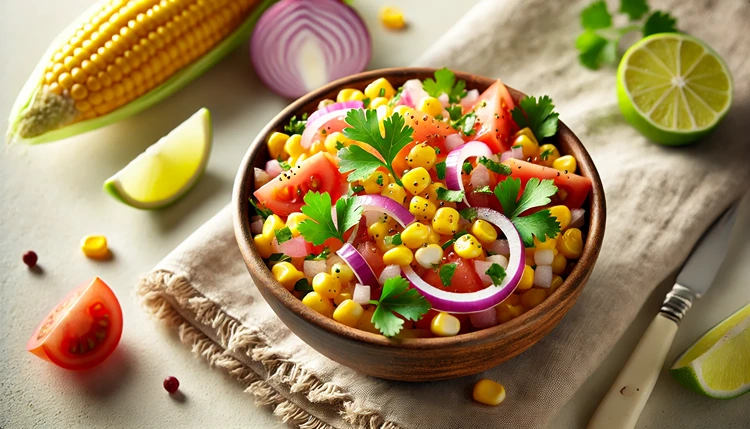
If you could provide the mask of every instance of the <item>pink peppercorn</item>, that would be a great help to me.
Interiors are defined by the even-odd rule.
[[[172,376],[169,376],[164,379],[163,385],[166,390],[171,394],[176,392],[178,390],[179,386],[179,382],[177,378]]]
[[[28,252],[24,253],[22,259],[25,265],[26,265],[30,268],[34,268],[37,264],[38,258],[37,254],[33,251],[26,251]]]

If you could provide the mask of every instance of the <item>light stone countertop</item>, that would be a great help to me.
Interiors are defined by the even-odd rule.
[[[266,409],[259,409],[238,383],[193,356],[168,329],[153,320],[138,306],[133,289],[138,278],[230,200],[231,187],[240,159],[257,131],[288,103],[264,89],[251,70],[245,46],[176,95],[138,115],[120,123],[57,144],[5,148],[0,156],[0,358],[0,428],[85,427],[242,427],[264,428],[285,427]],[[215,125],[214,148],[206,174],[186,198],[163,211],[141,212],[120,204],[100,190],[103,181],[203,105],[212,111]],[[116,291],[124,310],[125,324],[122,340],[115,354],[95,370],[86,373],[66,372],[25,352],[25,342],[41,318],[69,289],[98,274]],[[0,118],[6,118],[15,97],[49,42],[92,2],[88,0],[3,0],[0,4]],[[371,68],[410,64],[469,9],[477,0],[357,0],[356,7],[367,20],[373,35],[374,47]],[[669,358],[669,362],[707,329],[750,299],[750,198],[746,198],[726,267],[718,278],[715,290],[697,303],[685,319]],[[748,409],[750,395],[727,403],[707,399],[685,390],[664,372],[637,427],[642,428],[702,427],[724,422],[720,427],[739,427],[740,405]],[[582,428],[657,309],[670,285],[664,284],[653,296],[607,360],[554,421],[554,428]],[[111,262],[98,262],[85,259],[77,248],[81,237],[94,232],[106,234],[115,256]],[[406,33],[387,32],[377,22],[377,9],[386,3],[402,7],[412,25]],[[160,384],[167,374],[179,377],[184,401],[171,400]],[[43,273],[33,276],[19,260],[24,251],[36,250]]]

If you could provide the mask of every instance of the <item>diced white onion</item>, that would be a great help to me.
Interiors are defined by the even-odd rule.
[[[495,254],[497,255],[492,255],[487,257],[486,260],[487,262],[496,263],[502,267],[504,269],[506,269],[508,265],[508,260],[505,255]]]
[[[548,288],[551,286],[552,276],[553,276],[552,267],[548,265],[537,265],[534,271],[534,285],[540,287],[544,288]]]
[[[510,254],[510,249],[509,245],[508,240],[504,239],[499,239],[494,241],[494,242],[490,244],[485,246],[485,249],[499,255],[504,255],[506,256]]]
[[[497,313],[494,307],[483,311],[475,313],[470,313],[470,319],[471,323],[475,328],[482,329],[498,325]]]
[[[475,270],[478,276],[481,280],[485,287],[494,284],[490,276],[485,273],[492,266],[492,262],[478,260],[474,260],[474,264]]]
[[[355,286],[354,292],[352,298],[354,301],[362,305],[365,305],[370,302],[371,290],[370,286],[366,286],[358,283]]]
[[[511,148],[511,158],[519,159],[523,160],[524,159],[523,152],[523,148],[521,147],[513,147],[515,148]]]
[[[443,106],[447,106],[450,104],[449,97],[446,93],[442,92],[438,98],[438,99],[441,103]]]
[[[490,185],[490,180],[489,171],[483,164],[479,164],[471,171],[471,176],[470,183],[476,188]]]
[[[454,150],[464,144],[464,141],[459,134],[451,134],[445,138],[445,144],[446,148],[449,152]]]
[[[252,234],[258,234],[262,233],[262,229],[264,222],[261,216],[253,216],[252,221],[250,225],[250,229]]]
[[[534,251],[534,261],[537,266],[547,265],[551,265],[554,259],[554,251],[551,249],[543,249]]]
[[[385,283],[385,281],[391,278],[395,277],[400,276],[401,272],[400,266],[396,265],[389,265],[384,268],[381,273],[378,280],[381,285]]]
[[[374,211],[365,211],[364,213],[366,226],[368,227],[375,223],[379,221],[383,215],[383,213],[382,212]]]
[[[326,260],[305,260],[303,263],[303,271],[306,277],[311,279],[316,275],[320,273],[328,271],[327,269]]]
[[[462,99],[460,103],[462,107],[467,108],[467,109],[472,107],[478,98],[479,96],[479,92],[477,89],[468,90],[466,96]]]
[[[267,172],[263,170],[256,167],[254,170],[254,183],[256,189],[264,185],[269,182],[272,178]]]

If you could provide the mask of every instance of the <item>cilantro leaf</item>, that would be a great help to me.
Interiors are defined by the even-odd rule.
[[[437,198],[444,201],[453,202],[458,202],[463,201],[465,195],[463,191],[452,191],[438,186],[436,193],[437,193]]]
[[[376,328],[386,337],[390,337],[395,335],[402,330],[403,326],[404,320],[396,316],[397,313],[406,319],[415,321],[420,319],[431,307],[429,303],[416,289],[408,289],[409,283],[402,277],[398,276],[387,279],[384,283],[380,299],[371,301],[372,304],[376,304],[377,306],[372,316],[371,321]]]
[[[386,165],[378,157],[356,145],[353,145],[338,151],[339,163],[339,170],[342,172],[350,171],[347,181],[351,182],[366,179],[379,168]]]
[[[593,30],[610,27],[612,26],[612,17],[607,8],[607,6],[604,0],[599,0],[586,7],[581,13],[581,26],[587,30]]]
[[[511,171],[510,167],[504,164],[495,161],[489,158],[483,156],[478,158],[478,162],[483,165],[489,170],[502,175],[510,175]]]
[[[493,194],[493,192],[489,186],[487,185],[486,185],[474,189],[474,193],[483,194]]]
[[[400,101],[403,90],[403,86],[399,87],[394,95],[388,103],[389,107],[393,107],[397,105]]]
[[[363,209],[363,207],[355,202],[355,198],[339,198],[337,201],[335,206],[337,219],[337,228],[340,234],[341,241],[344,241],[344,233],[351,228],[359,223]]]
[[[437,174],[437,178],[441,180],[445,179],[446,175],[446,165],[445,161],[442,161],[442,162],[435,164],[436,174]]]
[[[256,202],[251,196],[249,199],[250,204],[252,205],[255,210],[256,214],[262,217],[264,220],[273,215],[273,212],[269,209],[263,207],[257,203]]]
[[[392,244],[395,245],[400,245],[402,244],[401,233],[397,233],[392,236],[386,236],[384,239],[385,244],[388,245]]]
[[[663,33],[678,32],[676,25],[676,19],[667,12],[658,11],[654,11],[647,19],[643,26],[643,38],[653,34]]]
[[[648,12],[649,8],[648,4],[646,0],[621,0],[620,10],[619,11],[628,15],[630,20],[632,21],[640,19],[644,14]]]
[[[543,160],[547,160],[549,156],[553,154],[554,151],[551,149],[545,149],[539,156],[540,159]]]
[[[279,244],[283,243],[292,239],[292,233],[288,226],[287,228],[286,226],[282,228],[274,231],[275,236]]]
[[[545,205],[550,203],[550,197],[558,191],[552,179],[546,179],[541,181],[537,178],[531,178],[527,183],[522,195],[518,198],[521,184],[521,180],[517,178],[509,177],[499,183],[495,189],[495,194],[501,204],[503,211],[508,218],[513,219],[528,209]]]
[[[283,171],[287,171],[291,169],[292,168],[290,164],[286,161],[283,160],[279,160],[279,165],[282,170]]]
[[[423,89],[430,95],[437,98],[443,93],[448,95],[450,102],[454,103],[459,101],[463,97],[465,88],[465,81],[461,80],[457,81],[454,73],[450,70],[446,68],[443,68],[434,72],[435,79],[428,78],[423,81]]]
[[[303,199],[306,205],[301,208],[302,212],[310,218],[303,221],[299,224],[298,229],[305,240],[311,242],[315,245],[320,245],[330,238],[336,238],[343,242],[345,232],[351,227],[358,222],[361,216],[362,206],[354,204],[354,199],[346,197],[339,198],[336,204],[337,223],[333,221],[331,198],[328,193],[308,192]]]
[[[446,107],[447,112],[448,110],[449,116],[451,121],[457,121],[462,115],[462,107],[459,105],[450,105]]]
[[[487,275],[491,278],[494,285],[500,285],[506,276],[506,272],[502,266],[494,262],[490,267],[485,273]]]
[[[545,95],[541,97],[537,101],[536,97],[530,96],[524,97],[511,113],[513,119],[520,128],[530,128],[535,137],[540,141],[544,138],[553,136],[557,132],[558,120],[559,114],[554,112],[554,105],[551,98]]]
[[[616,61],[617,57],[616,51],[617,47],[617,40],[611,40],[603,37],[591,30],[587,30],[578,37],[576,41],[576,47],[579,52],[579,60],[581,64],[590,69],[595,70],[599,68],[603,64],[612,64]]]
[[[555,217],[551,216],[549,210],[542,210],[530,215],[521,217],[517,217],[511,220],[518,231],[521,237],[525,247],[534,247],[533,235],[541,242],[546,241],[546,237],[554,238],[560,231],[560,226]]]
[[[298,120],[296,116],[292,116],[290,120],[289,124],[284,126],[284,131],[290,134],[302,134],[306,127],[306,122],[308,117],[307,113],[302,115],[301,119]]]
[[[273,253],[268,257],[269,265],[272,266],[281,262],[287,262],[291,261],[291,257],[282,253]]]
[[[313,291],[313,289],[309,282],[307,278],[302,278],[296,282],[293,289],[294,291],[303,292],[303,298],[308,293]]]
[[[445,287],[450,286],[452,278],[455,272],[457,265],[456,263],[447,263],[449,264],[444,264],[440,267],[439,271],[439,275],[441,282]]]
[[[454,129],[459,130],[465,135],[468,136],[474,134],[476,121],[477,120],[475,111],[471,111],[454,121],[451,121],[451,125]]]
[[[476,208],[470,207],[460,210],[459,209],[459,214],[462,218],[467,220],[470,221],[476,218],[477,216],[477,212]]]
[[[304,260],[326,260],[330,254],[330,250],[327,246],[323,248],[323,250],[318,254],[311,254],[306,256]]]
[[[470,162],[464,162],[462,166],[462,170],[465,174],[469,174],[472,172],[473,168],[473,167]]]

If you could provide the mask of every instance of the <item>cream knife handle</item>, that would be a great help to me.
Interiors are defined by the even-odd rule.
[[[599,405],[588,425],[587,429],[633,429],[649,397],[658,378],[678,328],[677,322],[660,312],[651,323],[620,373]]]

